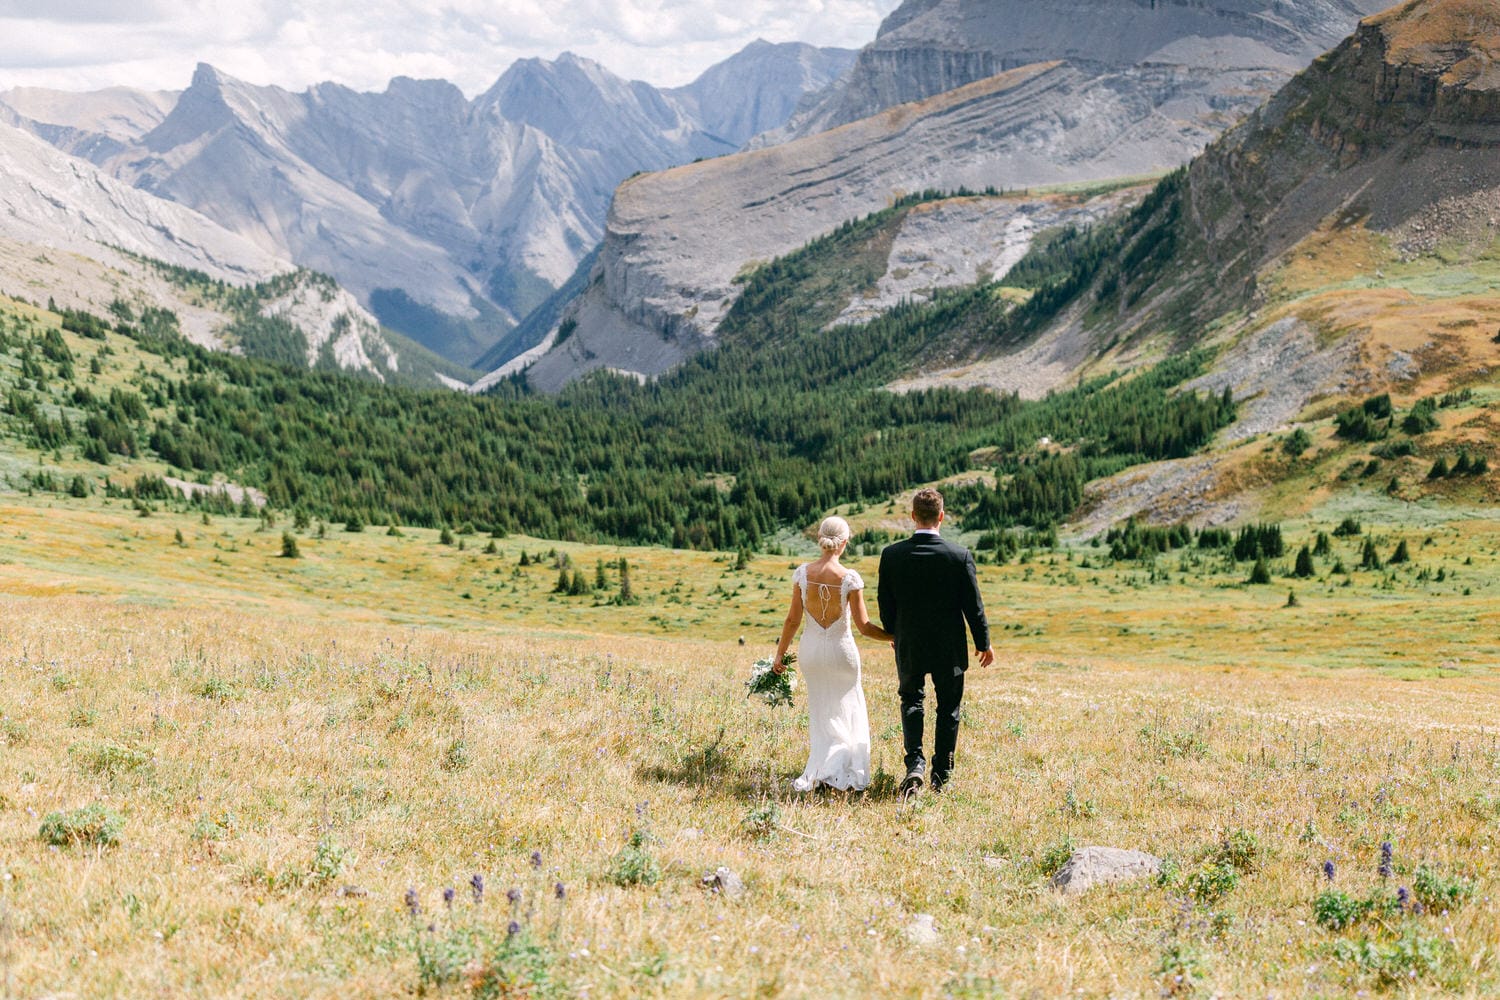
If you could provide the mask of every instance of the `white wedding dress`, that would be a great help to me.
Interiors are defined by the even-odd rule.
[[[858,573],[847,569],[840,585],[809,582],[806,563],[794,572],[793,583],[801,588],[804,613],[804,627],[798,650],[797,666],[804,678],[809,712],[810,756],[805,770],[792,784],[797,791],[809,791],[821,784],[844,790],[861,790],[869,785],[871,749],[867,711],[861,683],[861,660],[851,628],[849,594],[865,587]],[[814,611],[825,617],[835,606],[836,593],[839,616],[826,626],[820,623]]]

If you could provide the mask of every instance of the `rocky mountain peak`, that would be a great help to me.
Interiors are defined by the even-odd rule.
[[[160,153],[190,142],[204,134],[232,124],[235,114],[224,93],[225,78],[213,67],[206,63],[198,63],[188,88],[184,90],[173,109],[160,124],[143,138],[143,144],[153,152]]]
[[[759,134],[779,126],[790,118],[804,99],[827,88],[850,68],[857,53],[846,49],[816,47],[802,43],[771,43],[759,38],[737,54],[709,68],[692,84],[667,92],[690,108],[710,133],[737,147]]]

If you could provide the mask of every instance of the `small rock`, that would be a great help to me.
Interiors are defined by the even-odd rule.
[[[363,898],[369,896],[369,891],[362,887],[354,885],[344,885],[339,891],[339,895],[344,897]]]
[[[1134,880],[1158,873],[1162,860],[1145,852],[1106,847],[1092,846],[1077,850],[1051,880],[1051,886],[1067,894],[1081,893],[1096,885]]]
[[[735,872],[725,866],[720,866],[713,872],[706,874],[702,880],[704,887],[729,899],[736,899],[743,895],[746,891],[743,881]]]
[[[986,855],[981,857],[981,862],[985,867],[996,870],[1002,870],[1009,866],[1010,862],[1006,858]]]
[[[920,913],[914,915],[911,921],[905,928],[905,934],[912,943],[923,946],[936,944],[939,938],[935,925],[934,918],[931,914]]]

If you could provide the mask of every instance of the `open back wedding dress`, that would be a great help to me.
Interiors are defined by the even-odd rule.
[[[801,590],[805,621],[796,661],[806,686],[809,717],[810,756],[805,770],[792,784],[797,791],[809,791],[821,783],[839,789],[863,789],[869,785],[871,752],[867,711],[861,683],[861,660],[851,628],[849,594],[865,587],[858,573],[847,569],[840,584],[809,582],[806,563],[794,572],[793,581]],[[838,615],[829,622],[829,614],[837,607]]]

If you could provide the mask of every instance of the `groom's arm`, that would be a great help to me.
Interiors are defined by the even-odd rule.
[[[965,578],[962,588],[961,604],[963,613],[973,637],[975,648],[981,655],[980,661],[982,666],[988,666],[993,659],[993,654],[991,650],[988,624],[978,583],[976,565],[971,553],[965,552],[964,568]]]
[[[877,591],[877,606],[882,628],[894,634],[894,627],[896,620],[897,604],[894,589],[894,569],[888,574],[888,568],[893,561],[888,551],[884,550],[881,555],[878,572]]]

